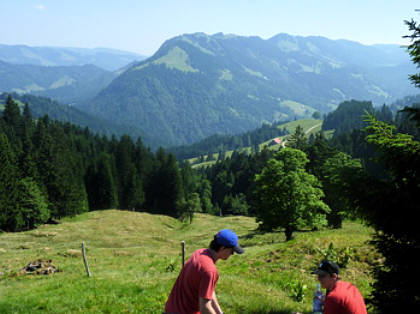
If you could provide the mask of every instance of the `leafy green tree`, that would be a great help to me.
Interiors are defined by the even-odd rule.
[[[321,117],[321,115],[319,111],[315,111],[314,113],[313,111],[312,117],[315,119],[320,119]]]
[[[177,205],[178,212],[178,216],[182,222],[184,219],[189,219],[189,223],[191,224],[193,220],[194,213],[196,212],[200,212],[202,211],[199,194],[197,193],[192,193],[189,199],[188,200],[184,200],[184,199],[180,200]]]
[[[320,183],[315,176],[308,174],[305,170],[305,166],[308,160],[304,152],[291,148],[285,148],[278,152],[263,170],[261,174],[256,175],[255,180],[255,197],[254,202],[256,216],[263,229],[272,230],[280,227],[285,229],[286,240],[292,239],[292,234],[300,228],[306,226],[313,227],[319,227],[326,224],[325,214],[329,212],[329,207],[320,200],[324,195],[320,187]]]
[[[247,215],[249,206],[248,206],[245,195],[241,193],[234,195],[234,196],[230,194],[226,196],[225,197],[223,201],[223,210],[225,214],[238,215]]]

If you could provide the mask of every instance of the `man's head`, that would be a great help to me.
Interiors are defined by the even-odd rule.
[[[238,241],[238,236],[232,231],[228,229],[223,229],[215,235],[213,240],[210,244],[211,249],[218,253],[219,258],[226,260],[228,257],[234,253],[241,254],[244,252],[243,248],[239,246]]]
[[[339,268],[337,264],[331,261],[327,260],[322,260],[317,269],[312,272],[312,274],[316,274],[318,275],[318,279],[322,287],[327,289],[330,290],[335,286],[335,284],[339,278],[338,276],[339,272]]]

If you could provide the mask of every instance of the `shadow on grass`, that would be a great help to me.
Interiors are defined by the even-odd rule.
[[[312,314],[312,312],[301,312],[290,310],[278,310],[280,311],[274,310],[268,310],[266,311],[262,310],[258,310],[256,311],[251,311],[246,313],[251,314],[295,314],[293,313],[300,314]]]
[[[239,236],[239,239],[245,240],[249,240],[254,238],[256,236],[263,236],[263,235],[271,233],[272,234],[278,234],[284,236],[284,230],[279,229],[270,231],[256,229],[252,231],[245,235]],[[294,234],[305,233],[313,232],[319,230],[305,229],[300,229],[302,230],[297,230],[293,232]],[[282,241],[278,241],[281,242],[287,242],[284,240]],[[293,235],[292,241],[295,237]]]

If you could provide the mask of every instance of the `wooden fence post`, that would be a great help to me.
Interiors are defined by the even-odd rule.
[[[85,245],[83,241],[82,244],[82,252],[84,264],[86,271],[88,277],[91,277],[91,273],[90,273],[85,252]]]
[[[182,253],[182,266],[184,266],[185,262],[185,241],[181,241]]]

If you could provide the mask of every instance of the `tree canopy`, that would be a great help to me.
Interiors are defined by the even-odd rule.
[[[300,228],[307,226],[314,228],[319,227],[326,224],[325,214],[330,211],[328,207],[321,199],[324,195],[320,187],[320,183],[316,177],[306,172],[305,167],[308,160],[304,152],[297,149],[289,148],[285,148],[278,152],[273,159],[269,160],[267,166],[263,169],[261,174],[257,174],[255,178],[255,197],[256,201],[254,210],[258,220],[262,224],[262,228],[270,230],[277,228],[284,228],[287,240],[292,239],[292,234]]]

